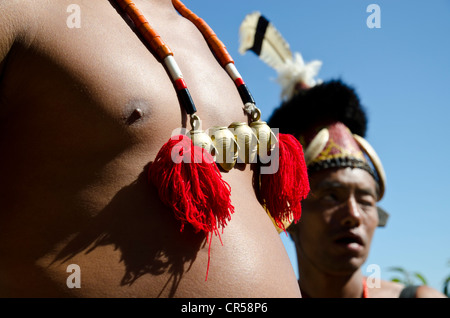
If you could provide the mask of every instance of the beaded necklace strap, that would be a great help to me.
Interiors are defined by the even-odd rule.
[[[222,43],[214,32],[205,21],[190,10],[179,0],[172,0],[173,5],[179,13],[193,23],[197,27],[204,37],[222,67],[226,70],[228,74],[234,81],[244,105],[251,104],[255,105],[255,102],[242,77],[235,66],[234,61],[228,52],[225,45]],[[259,118],[252,118],[252,120],[258,120]]]
[[[158,33],[151,26],[145,17],[142,13],[131,0],[116,0],[119,5],[133,22],[139,32],[149,45],[151,49],[164,64],[167,68],[181,101],[182,105],[188,114],[192,115],[197,111],[186,84],[184,80],[183,75],[174,58],[173,53],[167,44],[163,41]]]
[[[206,22],[191,11],[179,0],[172,0],[173,7],[184,17],[193,23],[202,34],[219,63],[234,82],[244,105],[243,109],[248,117],[249,124],[234,122],[227,126],[216,126],[211,129],[214,136],[214,141],[203,131],[199,129],[201,121],[196,114],[197,111],[188,89],[182,73],[175,60],[173,53],[131,0],[115,0],[129,17],[151,50],[166,68],[173,83],[182,106],[190,117],[192,129],[185,135],[170,139],[161,149],[149,169],[149,179],[158,187],[161,200],[174,211],[177,218],[192,225],[196,231],[219,234],[218,228],[225,226],[234,210],[230,196],[230,187],[222,178],[214,160],[226,171],[231,170],[239,157],[242,162],[259,166],[257,173],[260,180],[258,187],[258,199],[272,217],[277,227],[285,231],[284,221],[289,220],[299,221],[301,213],[300,201],[305,198],[310,189],[301,144],[291,135],[280,134],[276,136],[267,124],[260,120],[261,113],[226,48]],[[187,151],[191,157],[189,162],[182,164],[173,160],[174,147],[180,147],[178,138],[185,150],[200,148],[208,150],[199,152],[201,161],[193,157],[198,151]],[[195,191],[191,189],[191,180],[197,180],[201,172],[204,176],[201,182],[197,182]],[[266,168],[261,165],[270,161],[271,165]]]
[[[172,0],[172,3],[177,11],[184,17],[193,23],[199,30],[202,34],[216,56],[223,68],[230,63],[235,64],[231,56],[226,49],[225,45],[222,43],[214,32],[205,21],[190,10],[179,0]]]
[[[167,68],[183,107],[187,113],[191,116],[191,123],[194,129],[198,123],[199,119],[195,114],[197,111],[185,81],[183,75],[174,58],[173,53],[167,44],[163,41],[158,33],[153,29],[148,21],[141,12],[131,0],[116,0],[119,5],[134,23],[138,31],[148,44],[150,48],[164,64]],[[204,20],[200,18],[190,10],[179,0],[172,0],[172,4],[179,13],[190,21],[197,27],[204,37],[216,58],[229,75],[233,80],[244,104],[244,109],[250,117],[250,121],[260,120],[260,110],[255,106],[255,102],[244,81],[235,66],[232,58],[226,49],[225,45],[219,40],[217,36]]]
[[[366,280],[367,279],[363,278],[363,291],[362,298],[369,298],[369,292]]]

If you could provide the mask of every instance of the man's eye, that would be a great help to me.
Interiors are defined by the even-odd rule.
[[[372,196],[368,195],[362,197],[358,200],[361,205],[368,206],[374,206],[376,205],[376,201]]]
[[[326,202],[333,202],[333,203],[338,201],[338,197],[337,195],[332,193],[329,193],[322,196],[322,200]]]

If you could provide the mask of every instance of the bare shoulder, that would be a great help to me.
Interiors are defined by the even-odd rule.
[[[0,20],[0,67],[3,61],[10,49],[18,32],[17,33],[18,27],[17,19],[15,16],[15,9],[19,9],[15,4],[15,2],[0,0],[0,10],[2,17]]]
[[[369,286],[369,294],[371,298],[398,298],[402,292],[406,287],[405,285],[396,282],[381,280],[380,284],[376,286]],[[425,285],[421,286],[417,286],[415,293],[411,298],[446,298],[446,296],[440,292],[435,289]]]
[[[433,288],[425,285],[418,287],[416,293],[415,298],[447,298],[444,294]]]
[[[369,286],[369,294],[371,298],[398,298],[402,289],[404,288],[404,285],[403,285],[399,283],[389,281],[381,280],[379,285],[375,284],[374,286]]]
[[[1,14],[0,25],[0,47],[3,53],[4,44],[8,41],[10,41],[24,29],[26,29],[27,25],[34,19],[32,17],[34,13],[35,1],[30,1],[20,0],[16,1],[0,0],[0,10]]]
[[[27,33],[36,26],[38,21],[36,9],[39,1],[34,1],[18,0],[16,1],[0,0],[0,10],[1,14],[0,25],[0,73],[5,63],[5,60],[13,45],[16,41],[27,39]]]

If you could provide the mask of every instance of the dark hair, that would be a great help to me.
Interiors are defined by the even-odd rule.
[[[367,127],[367,118],[364,110],[354,89],[340,80],[331,80],[315,86],[309,89],[300,91],[290,100],[282,103],[280,107],[275,110],[268,121],[269,126],[273,128],[278,128],[280,133],[292,134],[296,136],[300,135],[307,131],[316,125],[328,121],[339,121],[346,125],[352,132],[365,138]]]

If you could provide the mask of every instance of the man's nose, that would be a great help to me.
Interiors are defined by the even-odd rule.
[[[343,216],[341,221],[341,225],[351,228],[359,226],[361,222],[361,218],[362,216],[361,211],[358,204],[357,205],[356,199],[352,196],[351,196],[345,201],[343,208],[342,206],[343,212],[342,210]]]

